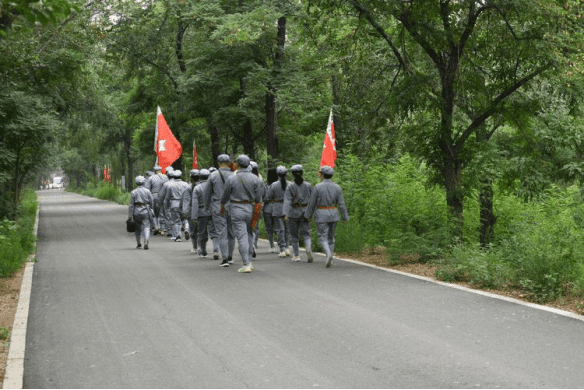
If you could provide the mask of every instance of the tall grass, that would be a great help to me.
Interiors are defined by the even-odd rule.
[[[11,276],[14,272],[20,268],[30,254],[34,251],[36,244],[36,237],[34,233],[34,228],[38,206],[38,201],[36,193],[31,189],[27,189],[23,191],[22,198],[17,208],[17,217],[15,221],[5,219],[0,222],[0,277],[4,277]]]

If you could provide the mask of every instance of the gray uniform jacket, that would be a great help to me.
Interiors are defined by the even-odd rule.
[[[182,196],[180,210],[181,208],[181,215],[185,216],[190,219],[191,206],[192,194],[194,192],[194,188],[198,185],[198,181],[193,187],[192,183],[185,191],[184,190]]]
[[[227,179],[224,187],[224,191],[220,200],[222,205],[231,202],[230,213],[234,216],[241,213],[253,213],[253,202],[258,203],[262,201],[262,188],[263,182],[256,176],[252,173],[250,167],[246,168],[240,169],[236,175],[232,175]]]
[[[157,174],[150,176],[144,185],[144,188],[148,189],[152,193],[154,197],[155,196],[159,193],[162,188],[163,185],[168,181],[168,177],[167,176],[160,173],[161,174]]]
[[[273,204],[268,201],[267,198],[269,187],[265,182],[264,185],[264,196],[263,194],[264,201],[263,212],[265,213],[272,214],[273,206]]]
[[[165,184],[162,190],[163,194],[162,203],[167,209],[175,208],[179,208],[182,194],[185,189],[184,182],[181,180],[172,180]]]
[[[195,220],[199,217],[206,217],[211,216],[211,212],[206,210],[204,200],[205,192],[209,184],[207,179],[200,182],[195,188],[192,195],[191,202],[190,212],[189,219]]]
[[[168,189],[168,185],[176,180],[174,179],[168,179],[162,186],[158,195],[158,203],[162,206],[164,206],[164,199],[166,195],[166,193]]]
[[[281,187],[281,182],[279,180],[269,185],[268,192],[266,198],[272,205],[272,215],[275,217],[280,217],[284,216],[283,209],[284,196],[284,192]],[[287,188],[292,183],[287,182]]]
[[[304,214],[310,198],[312,190],[311,184],[305,181],[299,186],[293,182],[288,185],[286,189],[283,206],[283,214],[291,218],[301,218]]]
[[[339,216],[337,211],[337,207],[341,211],[342,217],[344,221],[348,221],[349,217],[342,194],[342,191],[340,187],[329,179],[326,179],[313,187],[312,192],[305,214],[306,219],[310,219],[313,214],[315,215],[315,222],[335,222],[339,221]]]
[[[216,213],[220,213],[220,202],[222,195],[224,191],[224,179],[226,183],[228,178],[234,174],[229,168],[221,168],[210,175],[208,180],[209,184],[205,193],[205,205],[206,209]]]
[[[153,197],[151,192],[147,189],[142,186],[135,189],[131,192],[131,196],[129,208],[129,216],[131,217],[137,214],[148,214],[148,207],[153,208]]]

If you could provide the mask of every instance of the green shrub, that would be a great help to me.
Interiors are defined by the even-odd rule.
[[[16,221],[12,221],[6,218],[0,222],[0,277],[4,277],[12,275],[15,271],[19,269],[26,260],[29,254],[34,251],[36,243],[36,238],[34,234],[34,228],[38,203],[36,193],[31,189],[27,189],[23,191],[22,198],[17,208],[17,216]]]

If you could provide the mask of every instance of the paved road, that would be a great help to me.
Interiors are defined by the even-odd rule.
[[[224,269],[211,259],[199,259],[189,253],[189,242],[174,243],[160,236],[152,238],[150,251],[136,250],[134,239],[125,232],[126,207],[55,190],[39,192],[41,206],[37,260],[34,273],[25,362],[25,388],[476,388],[580,388],[584,386],[584,322],[543,311],[351,263],[336,261],[331,269],[324,268],[324,259],[317,257],[314,264],[286,262],[269,253],[265,243],[260,246],[254,274],[239,274],[235,266]]]

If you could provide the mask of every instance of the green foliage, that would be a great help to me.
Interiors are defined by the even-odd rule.
[[[8,340],[8,338],[10,335],[10,329],[7,327],[0,327],[0,340]]]
[[[38,207],[38,203],[36,194],[32,189],[27,189],[23,194],[22,198],[18,205],[17,216],[15,222],[5,218],[0,222],[0,277],[10,276],[14,272],[20,268],[31,252],[35,249],[36,241],[36,237],[34,234],[34,226],[36,219],[36,214]]]
[[[352,227],[356,227],[360,233],[361,247],[385,246],[391,257],[398,258],[402,255],[420,255],[423,260],[435,257],[443,247],[449,243],[452,237],[448,223],[443,192],[438,187],[424,187],[427,176],[426,167],[406,154],[392,165],[380,162],[364,164],[355,156],[349,155],[339,162],[334,179],[343,189],[344,196],[350,215]]]
[[[101,182],[97,184],[93,182],[88,183],[86,188],[82,188],[70,185],[65,191],[77,193],[82,195],[110,201],[123,205],[129,205],[131,194],[123,191],[123,190],[108,183]]]

